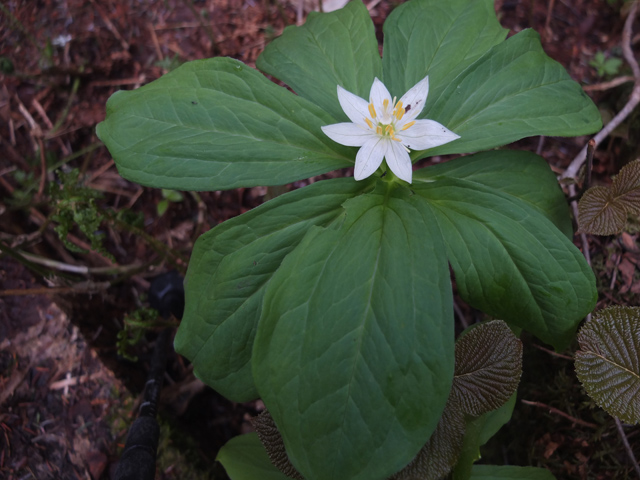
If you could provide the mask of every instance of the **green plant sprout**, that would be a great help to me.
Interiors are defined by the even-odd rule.
[[[168,208],[170,203],[178,203],[183,201],[183,197],[182,193],[174,190],[162,189],[161,192],[163,198],[157,203],[156,209],[158,216],[162,216]]]
[[[531,135],[572,136],[595,132],[602,126],[598,109],[562,67],[543,52],[537,33],[527,29],[507,39],[490,0],[411,0],[395,8],[384,23],[384,44],[381,58],[372,20],[363,2],[355,0],[333,13],[311,13],[303,26],[291,26],[267,46],[255,64],[261,71],[287,84],[294,92],[273,83],[265,75],[229,57],[189,62],[137,91],[115,93],[107,103],[107,117],[96,129],[125,178],[148,186],[184,191],[282,185],[343,168],[354,168],[354,177],[325,179],[277,197],[204,233],[195,244],[185,281],[186,309],[175,340],[176,350],[192,361],[196,375],[231,401],[264,400],[288,463],[306,480],[384,480],[411,466],[434,438],[448,438],[455,452],[437,474],[453,469],[453,478],[551,478],[546,469],[474,466],[480,445],[508,420],[513,403],[498,401],[482,375],[472,387],[475,396],[485,392],[490,411],[446,408],[457,386],[451,267],[461,299],[515,330],[524,329],[560,350],[569,344],[581,319],[594,308],[597,295],[594,274],[572,241],[573,233],[566,200],[546,161],[533,153],[495,148]],[[221,460],[234,479],[287,479],[270,461],[256,435],[235,439]],[[444,163],[418,168],[416,162],[431,155],[468,154]],[[481,349],[493,340],[468,340],[471,349]],[[419,473],[426,480],[434,473]]]
[[[589,63],[590,66],[596,69],[598,77],[601,77],[606,75],[611,76],[618,74],[621,66],[622,66],[622,59],[614,57],[606,58],[604,53],[602,51],[598,51],[593,58]]]
[[[131,348],[137,345],[147,331],[155,329],[164,325],[158,313],[155,309],[149,308],[140,308],[126,315],[124,319],[124,328],[118,332],[116,345],[118,354],[129,361],[138,362],[138,357],[130,353]]]
[[[50,219],[57,224],[55,230],[65,247],[71,251],[83,253],[88,252],[69,241],[67,237],[71,229],[77,226],[86,236],[90,240],[92,249],[113,260],[112,256],[103,245],[104,234],[99,232],[99,228],[105,217],[104,213],[97,206],[95,200],[101,196],[100,192],[84,186],[79,180],[80,173],[78,169],[73,169],[68,173],[58,171],[61,184],[52,184],[49,193],[55,207]]]

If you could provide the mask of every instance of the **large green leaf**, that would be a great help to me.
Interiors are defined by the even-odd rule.
[[[551,222],[536,209],[514,197],[467,180],[443,177],[429,183],[415,182],[412,186],[415,193],[430,201],[446,243],[450,262],[455,273],[456,283],[461,296],[474,307],[525,329],[558,348],[564,348],[572,338],[579,321],[593,309],[597,296],[594,275],[581,253]]]
[[[358,183],[349,178],[323,181],[278,197],[253,210],[225,222],[201,236],[196,243],[189,264],[185,285],[186,302],[184,315],[175,340],[176,350],[193,362],[195,374],[207,384],[233,401],[247,401],[257,397],[250,366],[251,352],[265,288],[284,257],[295,248],[312,225],[327,225],[342,213],[341,204],[367,186],[368,182]]]
[[[615,306],[594,313],[593,317],[582,327],[578,335],[580,347],[575,356],[575,363],[577,375],[590,397],[609,413],[631,424],[640,423],[640,308]]]
[[[380,180],[377,190],[344,203],[345,214],[340,225],[330,228],[313,227],[294,251],[286,258],[268,286],[253,351],[253,372],[258,390],[280,430],[291,461],[307,480],[344,478],[373,480],[386,478],[407,464],[426,442],[435,428],[449,393],[453,371],[453,341],[452,296],[444,246],[429,204],[403,187],[395,188]]]
[[[434,180],[441,176],[456,178],[481,185],[516,197],[535,207],[558,227],[569,239],[573,239],[573,227],[566,198],[555,176],[545,159],[528,151],[496,150],[458,158],[439,164],[416,170],[413,175],[414,181],[427,181]]]
[[[532,30],[525,30],[494,47],[449,83],[441,95],[432,100],[428,98],[426,107],[420,116],[436,120],[459,135],[460,139],[428,151],[428,155],[473,152],[507,144],[527,136],[539,135],[570,136],[587,134],[598,130],[602,124],[598,109],[575,81],[571,79],[564,67],[547,56],[542,49],[538,34]],[[424,152],[414,152],[413,158],[424,156]]]
[[[453,79],[493,46],[503,41],[507,34],[507,30],[501,27],[496,17],[493,0],[413,0],[398,7],[389,15],[384,25],[384,82],[392,94],[399,97],[429,74],[430,86],[427,106],[433,105]]]
[[[367,9],[360,0],[349,2],[343,9],[328,14],[310,13],[304,25],[299,27],[293,26],[287,27],[281,36],[269,44],[256,62],[258,68],[286,83],[301,96],[310,100],[331,114],[335,120],[348,121],[337,100],[337,85],[367,100],[375,76],[381,78],[381,60],[373,24]]]
[[[255,433],[251,433],[232,438],[220,450],[216,458],[217,461],[221,462],[231,480],[289,480],[291,479],[278,470],[271,462],[263,446]]]
[[[188,63],[144,87],[134,91],[119,91],[108,100],[106,120],[97,126],[98,136],[108,147],[122,176],[143,185],[180,190],[216,190],[245,186],[283,184],[353,164],[353,150],[339,145],[327,138],[319,127],[333,122],[332,117],[310,102],[273,83],[261,74],[238,61],[228,58],[212,58]]]

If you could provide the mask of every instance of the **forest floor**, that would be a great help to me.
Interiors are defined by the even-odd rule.
[[[108,151],[95,136],[95,125],[104,119],[106,101],[116,90],[139,88],[188,60],[227,55],[252,66],[267,43],[306,15],[307,2],[300,17],[297,1],[262,0],[3,0],[0,5],[0,239],[4,253],[0,258],[0,479],[108,479],[113,472],[144,386],[157,329],[135,330],[136,315],[144,315],[150,278],[174,268],[183,274],[196,237],[211,228],[262,203],[265,187],[172,196],[128,182],[119,176]],[[533,338],[525,337],[524,374],[513,419],[485,449],[483,462],[547,467],[559,479],[626,479],[635,475],[612,419],[592,403],[575,377],[570,349],[564,356],[549,352]],[[606,122],[625,105],[634,83],[600,89],[598,84],[630,73],[621,55],[621,37],[627,6],[616,0],[497,0],[495,6],[501,23],[515,33],[528,27],[539,31],[547,54],[562,64],[597,103]],[[234,404],[197,382],[184,359],[172,354],[168,365],[160,417],[162,429],[157,478],[227,478],[214,460],[218,449],[231,437],[251,430],[249,419],[261,410],[261,403]],[[640,251],[635,230],[618,236],[590,237],[588,245],[600,292],[598,308],[613,305],[640,305]],[[105,251],[93,248],[81,230],[70,229],[71,250],[55,232],[57,210],[49,189],[73,168],[79,169],[84,186],[95,192],[99,212],[114,212],[103,225]],[[635,112],[597,149],[593,168],[595,183],[606,184],[621,167],[637,157],[640,123]],[[511,147],[539,152],[560,175],[589,138],[537,137],[519,141]],[[382,23],[399,1],[365,0],[382,43]],[[640,458],[640,426],[626,428],[627,437]],[[480,314],[462,305],[471,322]]]

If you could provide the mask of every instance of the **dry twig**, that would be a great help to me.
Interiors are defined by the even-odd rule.
[[[588,92],[591,91],[602,91],[610,89],[629,82],[635,82],[635,77],[627,75],[615,78],[609,81],[591,85],[584,86],[583,90]]]
[[[554,413],[572,421],[574,424],[578,424],[592,429],[598,429],[598,425],[576,418],[556,408],[540,402],[525,400],[524,399],[520,401],[527,405],[533,406],[546,409],[551,413]]]
[[[619,435],[621,438],[628,456],[632,462],[633,465],[638,475],[638,478],[640,478],[640,466],[635,458],[634,453],[629,443],[626,435],[623,429],[621,421],[616,417],[614,417],[616,425]]]

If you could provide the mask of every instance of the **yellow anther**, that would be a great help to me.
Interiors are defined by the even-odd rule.
[[[383,102],[383,109],[386,113],[386,111],[389,105],[389,101],[388,99],[384,99]]]
[[[402,101],[398,101],[398,102],[395,107],[396,112],[403,109],[403,105]]]
[[[376,118],[376,112],[373,103],[370,103],[368,106],[369,112],[372,118]]]
[[[404,125],[401,130],[406,130],[412,126],[417,122],[414,120]]]
[[[376,132],[378,135],[382,135],[383,134],[383,130],[381,126],[379,124],[376,128]]]
[[[373,129],[374,127],[372,123],[369,119],[365,117],[364,119],[367,124],[369,127],[369,128]]]
[[[401,142],[401,139],[394,136],[393,135],[392,140],[399,142]],[[407,151],[409,151],[408,149]]]
[[[393,126],[390,124],[386,126],[385,130],[385,134],[390,134],[392,137],[394,134]]]
[[[398,108],[395,112],[395,117],[396,115],[397,120],[401,120],[405,112],[406,111],[402,108]],[[401,105],[401,101],[399,104]]]

